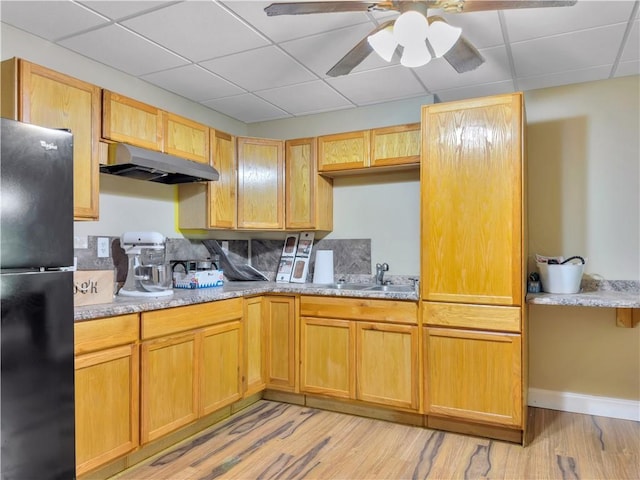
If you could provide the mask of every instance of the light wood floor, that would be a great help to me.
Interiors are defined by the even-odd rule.
[[[117,479],[156,480],[218,479],[448,479],[452,478],[531,479],[640,479],[640,423],[593,416],[533,408],[530,416],[535,438],[526,448],[514,444],[414,427],[269,401],[261,400],[208,430],[119,475]]]

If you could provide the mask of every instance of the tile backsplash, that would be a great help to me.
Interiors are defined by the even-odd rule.
[[[322,239],[314,242],[307,281],[312,280],[315,264],[315,255],[318,250],[332,250],[334,259],[334,276],[336,280],[343,278],[348,280],[359,279],[367,282],[372,275],[371,268],[371,239]],[[228,256],[233,263],[249,263],[273,281],[275,278],[283,247],[283,240],[248,239],[240,240],[217,241],[223,245],[228,245]],[[109,237],[110,249],[110,256],[102,258],[97,257],[97,236],[88,236],[88,248],[76,248],[74,252],[79,270],[92,270],[115,269],[118,282],[123,282],[126,276],[127,258],[120,246],[119,237]],[[168,261],[177,260],[204,260],[210,258],[210,253],[200,240],[168,238],[166,256]]]

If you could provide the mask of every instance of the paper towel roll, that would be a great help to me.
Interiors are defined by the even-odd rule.
[[[333,260],[333,250],[318,250],[316,253],[314,274],[313,277],[313,283],[325,284],[334,283]]]

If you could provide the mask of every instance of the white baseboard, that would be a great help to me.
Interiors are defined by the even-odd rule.
[[[568,392],[562,392],[533,388],[529,388],[528,393],[528,405],[530,406],[570,412],[615,418],[636,421],[640,421],[640,401],[622,399],[587,395]]]

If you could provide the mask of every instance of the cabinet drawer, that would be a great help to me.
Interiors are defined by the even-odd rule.
[[[515,332],[521,332],[521,307],[516,307],[439,303],[423,302],[423,323],[429,325],[452,327],[471,328],[476,329]]]
[[[76,355],[135,342],[139,339],[139,319],[138,314],[130,314],[120,316],[110,317],[81,322],[74,323],[74,352]]]
[[[394,323],[417,324],[417,303],[405,301],[366,299],[302,296],[301,300],[300,315],[305,316],[345,319],[377,321]]]
[[[194,329],[213,324],[241,318],[243,309],[242,298],[225,300],[142,313],[141,330],[141,339],[148,339]]]

